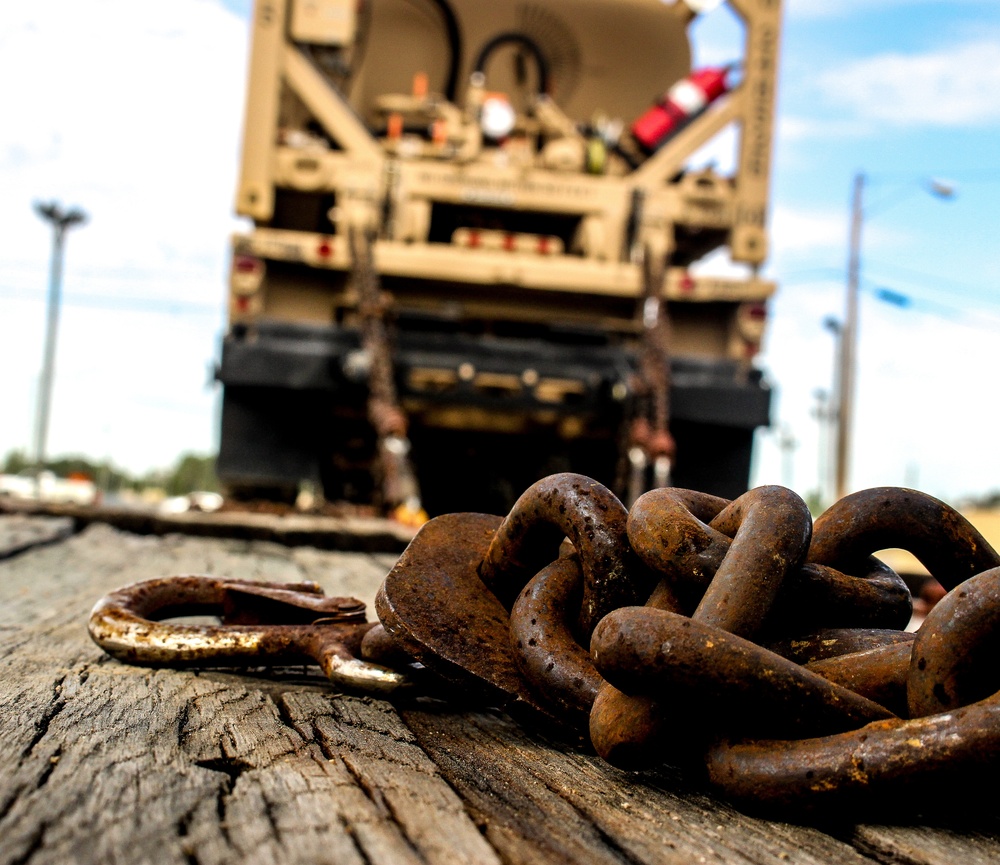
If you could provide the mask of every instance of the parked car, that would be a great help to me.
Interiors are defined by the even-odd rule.
[[[90,505],[98,503],[100,499],[100,493],[93,481],[82,475],[73,475],[63,478],[48,470],[38,473],[26,470],[16,474],[0,474],[0,496],[16,499],[83,505]]]

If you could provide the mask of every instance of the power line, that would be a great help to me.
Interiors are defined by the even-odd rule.
[[[970,317],[969,310],[913,296],[895,288],[867,283],[863,286],[862,291],[877,300],[897,307],[902,311],[934,316],[954,324],[979,330],[994,332],[1000,328],[1000,317],[993,315]]]
[[[923,280],[930,284],[930,289],[942,292],[949,291],[953,296],[955,288],[967,294],[974,294],[976,300],[988,303],[1000,302],[1000,298],[994,291],[984,284],[978,285],[935,274],[920,271],[900,265],[869,259],[868,264],[879,269],[900,274],[910,279]]]
[[[916,270],[885,262],[866,259],[868,270],[894,272],[910,280],[922,281],[926,283],[920,290],[944,294],[954,299],[959,294],[961,298],[985,305],[1000,304],[1000,294],[985,284],[979,285]],[[843,279],[843,269],[831,266],[804,269],[776,275],[779,288],[788,287],[827,286],[839,279]],[[888,280],[870,277],[865,279],[866,283],[898,282],[894,278]],[[912,290],[911,286],[907,286],[908,290]],[[961,309],[956,304],[955,309]]]
[[[1000,167],[956,167],[954,168],[942,168],[917,172],[900,170],[896,171],[881,171],[865,174],[873,185],[877,185],[886,180],[896,183],[910,181],[920,184],[928,178],[951,178],[962,179],[963,184],[1000,182]]]
[[[210,316],[218,319],[224,315],[224,307],[162,298],[127,298],[108,295],[91,295],[65,294],[62,299],[62,305],[107,309],[115,311],[181,315]],[[42,302],[46,298],[41,292],[0,287],[0,297],[4,297],[25,300],[32,302]]]

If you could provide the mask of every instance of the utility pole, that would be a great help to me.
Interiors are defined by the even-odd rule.
[[[778,436],[778,446],[782,454],[782,485],[788,488],[793,488],[793,462],[794,452],[798,445],[798,442],[789,426],[783,425],[779,431]]]
[[[61,295],[61,283],[65,237],[69,229],[86,221],[88,215],[78,207],[65,210],[56,202],[36,203],[34,207],[38,215],[53,226],[53,237],[47,305],[47,317],[43,364],[39,382],[36,410],[34,453],[36,470],[40,472],[46,457],[46,446],[54,371],[56,344]]]
[[[864,174],[858,173],[854,179],[851,216],[847,278],[847,296],[844,322],[841,329],[839,358],[840,364],[838,379],[835,496],[838,501],[847,494],[847,479],[851,449],[851,436],[856,360],[861,237],[863,217]]]
[[[825,396],[826,402],[823,416],[820,425],[825,435],[822,445],[825,468],[821,483],[822,495],[826,507],[837,500],[837,467],[839,463],[838,443],[840,439],[839,432],[839,403],[842,393],[842,379],[844,366],[843,351],[843,323],[834,316],[827,316],[823,322],[824,328],[834,336],[833,371],[830,391]]]
[[[835,458],[835,493],[837,501],[848,493],[847,479],[852,446],[852,433],[857,361],[859,288],[860,284],[862,227],[864,218],[864,192],[866,180],[864,173],[857,173],[854,178],[851,213],[847,280],[847,294],[845,315],[840,334],[840,341],[837,410],[837,436]],[[935,197],[946,200],[952,199],[956,193],[954,185],[946,181],[932,179],[926,183],[925,190]]]
[[[829,506],[830,502],[832,442],[831,426],[834,421],[835,413],[832,403],[832,398],[829,391],[819,388],[812,393],[817,402],[813,412],[818,424],[818,453],[817,474],[818,478],[817,491],[819,502],[824,509]]]

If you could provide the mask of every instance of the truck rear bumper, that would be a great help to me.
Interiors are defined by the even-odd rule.
[[[406,332],[399,334],[394,358],[400,399],[511,410],[551,410],[558,413],[603,412],[625,402],[636,366],[636,356],[620,347],[579,342],[454,334]],[[363,363],[354,363],[360,348],[356,331],[285,323],[263,323],[252,333],[226,335],[216,378],[227,387],[326,392],[334,400],[365,399]],[[760,371],[731,362],[677,357],[672,359],[671,416],[674,420],[749,429],[769,425],[771,390]],[[546,382],[566,383],[566,399],[557,401],[558,389],[540,387]],[[420,372],[437,371],[441,373],[429,388]]]
[[[557,339],[504,339],[493,336],[405,331],[398,334],[394,358],[399,398],[411,418],[415,452],[446,442],[466,444],[480,434],[492,452],[514,450],[532,456],[548,447],[554,455],[577,448],[601,454],[602,470],[609,473],[621,448],[636,357],[619,346]],[[358,364],[358,333],[346,329],[267,322],[251,332],[226,335],[216,378],[225,386],[218,472],[224,482],[244,486],[295,487],[302,481],[326,482],[332,456],[342,464],[345,450],[362,439],[359,454],[373,443],[365,412],[367,386]],[[771,390],[759,372],[729,362],[676,358],[672,359],[671,428],[679,448],[674,483],[732,497],[746,488],[754,428],[769,424]],[[530,433],[518,443],[498,444],[508,432]],[[586,463],[559,470],[588,471]],[[448,459],[457,447],[448,446]]]

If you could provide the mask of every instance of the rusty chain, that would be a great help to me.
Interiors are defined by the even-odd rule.
[[[672,487],[647,492],[628,511],[609,490],[590,478],[568,473],[544,478],[526,491],[506,517],[462,513],[438,517],[423,526],[384,581],[375,600],[379,623],[369,623],[353,599],[326,598],[311,584],[285,586],[191,577],[146,581],[100,600],[91,618],[91,635],[112,655],[130,663],[249,663],[294,658],[316,661],[339,686],[386,693],[413,688],[412,670],[430,671],[442,685],[438,693],[485,699],[514,713],[587,731],[596,753],[621,768],[648,768],[659,760],[691,770],[740,807],[780,815],[870,813],[891,797],[895,803],[956,797],[976,778],[995,771],[1000,753],[1000,672],[993,661],[1000,646],[1000,557],[960,513],[923,492],[879,487],[846,497],[813,522],[803,500],[785,487],[760,487],[732,501]],[[948,591],[915,634],[904,630],[911,616],[911,596],[903,580],[872,554],[892,546],[910,550]],[[220,626],[183,626],[150,621],[194,609],[222,614]]]

